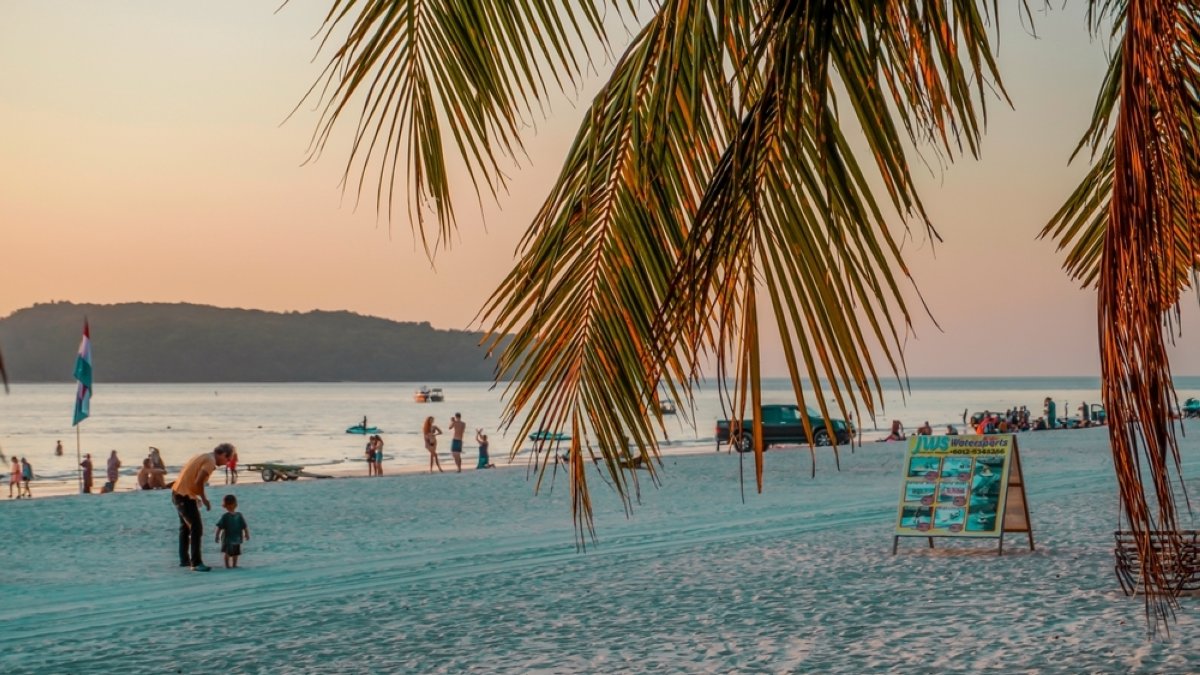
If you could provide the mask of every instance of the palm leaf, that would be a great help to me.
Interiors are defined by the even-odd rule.
[[[1197,155],[1200,72],[1196,62],[1200,51],[1200,18],[1189,3],[1135,1],[1092,3],[1093,12],[1114,14],[1124,33],[1112,70],[1119,73],[1119,102],[1112,129],[1112,186],[1105,216],[1099,275],[1099,318],[1103,397],[1109,416],[1110,439],[1124,513],[1137,539],[1148,613],[1162,619],[1170,615],[1177,590],[1169,583],[1168,561],[1177,560],[1182,543],[1177,533],[1163,551],[1151,546],[1148,533],[1155,529],[1178,533],[1176,490],[1187,500],[1181,479],[1179,450],[1170,416],[1175,398],[1163,331],[1168,330],[1200,247],[1200,229],[1197,222]],[[1144,479],[1142,461],[1150,474]],[[1153,503],[1146,495],[1152,487]]]
[[[633,41],[590,108],[558,180],[523,241],[520,260],[489,301],[484,318],[492,323],[493,346],[510,332],[516,336],[500,358],[497,377],[511,380],[504,424],[518,426],[517,443],[535,429],[568,431],[573,510],[582,535],[592,525],[586,461],[593,460],[629,507],[640,489],[634,465],[649,467],[649,478],[656,481],[657,433],[665,430],[654,402],[661,377],[674,397],[690,401],[690,381],[695,376],[696,358],[685,349],[661,350],[654,322],[670,289],[677,258],[708,175],[731,128],[731,91],[721,66],[727,57],[726,27],[705,3],[666,3]],[[543,464],[537,478],[540,486],[548,467]]]
[[[749,404],[756,410],[760,402],[758,296],[764,296],[773,315],[798,403],[806,405],[805,380],[812,388],[815,405],[828,422],[827,386],[839,411],[874,414],[882,391],[873,351],[877,351],[897,378],[903,369],[900,327],[912,329],[901,280],[908,272],[867,176],[847,141],[848,128],[865,137],[895,213],[919,220],[935,238],[911,179],[905,146],[929,142],[946,155],[977,150],[981,123],[972,93],[982,99],[986,79],[999,83],[984,29],[986,18],[972,2],[940,3],[904,2],[860,4],[833,2],[779,3],[761,22],[747,67],[757,78],[743,102],[747,110],[738,132],[712,177],[694,223],[669,308],[671,327],[717,325],[713,349],[723,362],[727,354],[735,361],[738,387],[729,397],[735,429]],[[756,477],[762,489],[761,427],[755,422]],[[859,125],[847,125],[839,112],[839,99],[846,99]],[[684,339],[704,339],[699,332]]]
[[[601,14],[606,0],[560,3],[543,0],[478,0],[464,3],[451,0],[334,0],[323,27],[323,45],[344,33],[344,42],[335,50],[320,78],[305,97],[315,99],[321,112],[310,150],[312,159],[320,155],[343,115],[358,115],[351,150],[343,176],[346,188],[353,184],[360,199],[372,173],[375,177],[375,207],[393,217],[398,172],[408,184],[408,216],[429,254],[448,241],[454,216],[446,159],[447,131],[477,188],[495,193],[506,185],[500,160],[520,154],[520,130],[548,90],[547,75],[560,87],[575,84],[584,64],[585,45],[606,39]],[[439,229],[437,238],[427,236],[427,212],[435,214]]]
[[[1165,345],[1173,322],[1178,320],[1178,301],[1191,280],[1200,247],[1197,200],[1200,183],[1200,159],[1197,155],[1200,73],[1200,18],[1187,3],[1092,1],[1088,15],[1094,31],[1111,18],[1113,35],[1119,40],[1080,148],[1089,147],[1097,160],[1080,185],[1041,233],[1068,251],[1064,266],[1073,277],[1098,288],[1102,389],[1124,516],[1138,541],[1147,614],[1157,620],[1171,615],[1175,601],[1167,567],[1182,545],[1178,536],[1169,539],[1164,551],[1151,545],[1148,533],[1153,530],[1177,531],[1176,495],[1189,500],[1181,479],[1179,449],[1170,417],[1175,397]]]

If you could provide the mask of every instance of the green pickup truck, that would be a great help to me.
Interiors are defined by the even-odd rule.
[[[792,404],[770,404],[761,406],[760,415],[763,428],[764,450],[772,445],[809,443],[799,406]],[[803,412],[807,417],[813,432],[812,444],[818,446],[831,446],[835,438],[838,444],[849,444],[854,434],[853,427],[844,420],[836,419],[830,420],[832,429],[828,428],[820,412],[808,407]],[[729,420],[717,420],[715,436],[718,450],[722,444],[731,444],[740,452],[750,452],[753,448],[753,423],[751,419],[742,420],[742,430],[733,432],[731,441]]]

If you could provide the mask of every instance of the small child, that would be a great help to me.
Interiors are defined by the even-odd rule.
[[[250,533],[244,517],[237,510],[238,501],[234,495],[226,495],[223,499],[223,506],[226,511],[217,523],[216,541],[221,544],[221,548],[224,558],[224,567],[229,568],[236,568],[241,551],[241,544],[245,541],[250,539]]]

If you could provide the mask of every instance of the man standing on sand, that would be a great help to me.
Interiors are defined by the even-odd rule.
[[[212,472],[219,466],[224,466],[236,451],[232,444],[222,443],[211,452],[198,455],[188,460],[172,485],[172,500],[180,519],[179,542],[180,567],[187,567],[200,572],[206,572],[212,569],[202,563],[201,546],[203,527],[197,501],[202,502],[207,510],[211,510],[211,505],[205,493],[205,486]]]
[[[463,438],[466,426],[461,417],[461,413],[456,412],[449,425],[450,430],[452,434],[451,447],[452,458],[456,466],[457,472],[461,472],[461,459],[463,443]]]
[[[63,456],[63,447],[60,439],[56,442],[55,455],[58,456]]]

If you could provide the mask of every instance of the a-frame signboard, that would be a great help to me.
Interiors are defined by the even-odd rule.
[[[1017,441],[1014,435],[963,435],[959,436],[915,436],[910,438],[904,462],[901,494],[893,543],[893,555],[897,552],[900,537],[925,537],[932,549],[934,537],[976,538],[998,538],[998,553],[1002,555],[1005,533],[1027,533],[1031,551],[1034,543]]]

